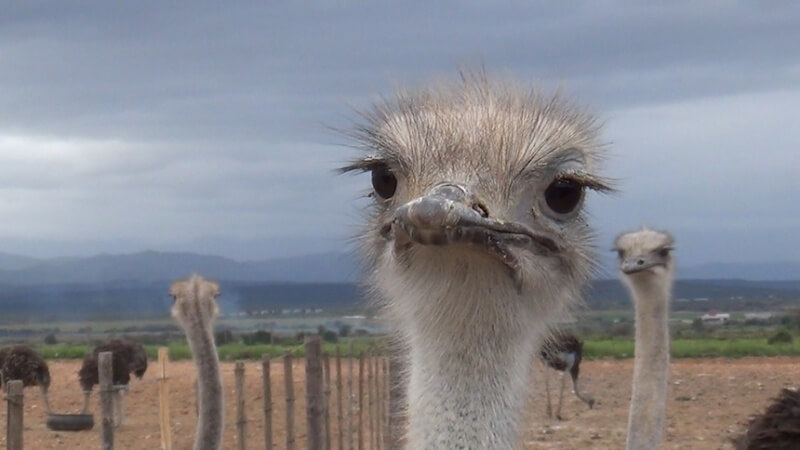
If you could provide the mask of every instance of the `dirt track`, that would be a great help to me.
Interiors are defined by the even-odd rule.
[[[667,425],[667,448],[694,449],[731,448],[727,440],[742,430],[750,414],[761,410],[782,387],[797,386],[800,381],[800,358],[748,358],[739,360],[711,359],[673,361],[671,373]],[[632,361],[586,361],[582,367],[582,388],[596,398],[598,404],[590,411],[567,390],[565,395],[564,422],[544,419],[543,392],[532,395],[527,421],[531,424],[524,437],[525,449],[616,449],[624,447]],[[126,399],[127,423],[117,430],[115,437],[116,449],[155,449],[160,443],[155,363],[142,380],[134,380]],[[36,388],[28,388],[25,401],[25,447],[29,449],[76,448],[99,448],[99,428],[84,432],[52,432],[45,427],[45,414]],[[193,392],[194,368],[189,361],[172,363],[169,369],[173,444],[175,449],[191,448],[195,423]],[[82,402],[76,379],[79,361],[51,361],[53,383],[51,401],[55,412],[77,412]],[[247,448],[264,449],[260,362],[249,362],[246,367],[247,417]],[[274,423],[276,448],[285,448],[284,396],[283,367],[276,362],[272,367],[272,385],[275,410]],[[233,363],[224,363],[223,368],[226,398],[225,449],[235,449]],[[297,448],[305,448],[304,368],[301,361],[295,365]],[[5,417],[1,417],[2,429],[1,445],[5,446]],[[97,412],[97,396],[92,397],[92,409]],[[337,429],[335,417],[331,423],[335,437]],[[556,375],[551,375],[552,385],[557,383]]]

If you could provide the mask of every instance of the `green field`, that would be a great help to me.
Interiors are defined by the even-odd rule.
[[[796,340],[792,343],[769,344],[766,339],[756,338],[735,338],[731,339],[674,339],[671,344],[672,358],[711,357],[781,356],[800,356],[800,340]],[[263,344],[253,345],[246,345],[238,343],[219,346],[218,351],[220,359],[229,361],[241,359],[260,359],[263,354],[272,357],[282,356],[288,349],[295,357],[302,357],[304,353],[303,345],[287,346]],[[600,340],[586,340],[584,350],[584,358],[590,359],[607,358],[625,359],[633,356],[633,341],[629,339],[604,339]],[[82,358],[90,348],[86,345],[59,345],[40,345],[36,348],[46,359],[67,359]],[[352,339],[354,354],[376,349],[380,342],[378,338],[360,337]],[[175,342],[168,345],[170,358],[174,360],[189,359],[191,354],[186,342]],[[158,346],[146,346],[151,359],[156,357]],[[334,354],[337,344],[325,343],[325,349],[330,355]],[[342,354],[346,354],[349,343],[343,341],[339,345]]]
[[[761,356],[800,356],[800,340],[796,340],[792,343],[768,344],[767,339],[755,338],[734,338],[732,339],[676,339],[671,342],[671,354],[673,358],[708,357],[730,357]],[[584,357],[591,359],[608,357],[617,358],[632,358],[634,348],[633,341],[628,339],[608,340],[592,340],[586,341],[584,349]]]
[[[284,355],[288,349],[294,357],[304,357],[304,348],[302,344],[291,346],[274,345],[266,344],[246,345],[239,343],[218,346],[218,352],[220,359],[230,361],[244,359],[260,359],[263,354],[272,358]],[[75,359],[82,358],[90,350],[90,346],[81,344],[77,345],[59,344],[55,345],[43,345],[35,347],[45,359]],[[374,338],[358,337],[338,344],[341,354],[347,354],[350,340],[353,345],[353,353],[357,355],[363,352],[376,351],[380,346],[380,342]],[[168,345],[170,360],[176,360],[191,359],[191,353],[186,342],[175,342]],[[152,359],[157,358],[157,351],[160,346],[146,345],[148,356]],[[333,355],[336,350],[337,344],[324,343],[324,350]]]

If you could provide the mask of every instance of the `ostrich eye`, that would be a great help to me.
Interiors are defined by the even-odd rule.
[[[669,251],[671,251],[667,248],[665,248],[658,251],[658,255],[662,258],[666,258],[669,254]]]
[[[390,199],[395,193],[397,185],[397,180],[395,176],[385,164],[381,164],[374,167],[371,172],[372,178],[372,184],[376,194],[384,199]]]
[[[624,251],[622,250],[617,250],[617,253],[620,260],[624,259]]]
[[[545,200],[549,208],[553,211],[559,214],[568,214],[574,211],[580,203],[583,195],[583,186],[574,181],[566,179],[557,179],[550,184],[545,191]]]

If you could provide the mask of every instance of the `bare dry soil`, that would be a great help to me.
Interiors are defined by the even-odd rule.
[[[800,384],[800,358],[746,358],[742,359],[685,359],[673,361],[670,377],[666,449],[731,449],[730,438],[742,432],[749,416],[762,410],[781,388]],[[632,360],[585,361],[582,367],[582,388],[598,401],[591,411],[566,389],[563,421],[545,418],[544,392],[532,393],[525,422],[529,424],[523,440],[525,449],[618,449],[624,446],[632,366]],[[154,449],[160,446],[157,370],[154,362],[143,380],[134,380],[125,401],[126,421],[115,433],[116,449]],[[53,432],[45,427],[46,414],[36,388],[27,388],[25,398],[24,436],[25,447],[30,449],[81,448],[99,448],[99,415],[95,415],[96,426],[93,430],[80,432]],[[195,370],[191,361],[170,363],[168,368],[173,449],[191,449],[196,421],[194,399]],[[80,361],[52,361],[50,365],[52,375],[51,402],[56,413],[78,412],[82,399],[76,379]],[[262,380],[260,362],[248,362],[246,366],[247,448],[264,449]],[[282,362],[275,360],[271,366],[275,448],[285,448],[285,394]],[[224,363],[222,367],[225,385],[225,449],[236,448],[233,363]],[[296,448],[305,448],[305,386],[303,361],[296,361],[294,366],[295,418],[297,433]],[[331,423],[335,449],[338,429],[335,404]],[[1,421],[0,445],[5,446],[5,417]],[[92,411],[99,411],[96,392],[92,397]],[[550,373],[551,386],[557,385],[558,375]],[[544,375],[538,367],[535,380],[541,382]],[[367,434],[364,447],[369,448],[370,438]]]

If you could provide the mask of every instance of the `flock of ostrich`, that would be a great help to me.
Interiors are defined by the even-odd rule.
[[[580,391],[578,381],[583,342],[557,327],[580,305],[581,292],[595,271],[595,245],[584,205],[587,190],[608,191],[611,183],[598,172],[605,151],[598,139],[599,127],[589,114],[559,96],[549,97],[510,82],[492,82],[484,74],[464,75],[459,81],[441,83],[426,89],[402,91],[365,113],[352,135],[367,154],[341,170],[371,172],[373,202],[359,238],[368,285],[396,339],[407,370],[402,377],[406,393],[404,447],[411,449],[518,449],[524,404],[532,387],[531,362],[537,356],[543,364],[571,376],[575,394],[591,408],[595,400]],[[644,450],[662,448],[669,363],[668,313],[674,274],[673,239],[668,233],[644,229],[620,235],[615,242],[621,276],[631,295],[635,311],[635,363],[626,448]],[[172,285],[172,315],[186,333],[198,374],[198,418],[194,449],[222,448],[223,389],[212,324],[218,312],[219,285],[195,275]],[[780,449],[799,448],[800,395],[785,389],[771,406],[753,422],[735,446],[750,449]],[[145,352],[138,344],[114,340],[87,355],[79,375],[86,400],[97,379],[97,351],[112,351],[114,384],[127,385],[131,374],[141,377],[148,366]],[[45,362],[28,347],[16,346],[0,351],[2,380],[22,379],[25,386],[39,385],[46,400],[50,376]],[[556,418],[560,416],[565,381],[562,374]],[[548,414],[553,414],[547,385]]]

